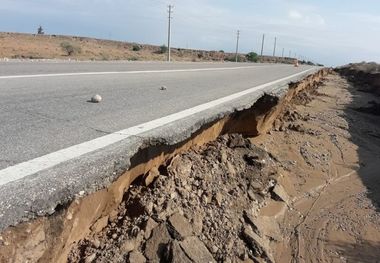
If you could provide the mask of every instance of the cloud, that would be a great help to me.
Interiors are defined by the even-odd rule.
[[[380,39],[378,32],[380,25],[380,1],[368,0],[356,1],[352,0],[346,5],[332,1],[290,0],[238,0],[234,1],[224,0],[61,0],[0,0],[0,30],[10,31],[34,32],[40,23],[46,29],[46,33],[83,35],[156,44],[161,44],[166,41],[167,27],[167,7],[169,3],[175,5],[172,31],[173,46],[206,49],[234,51],[236,40],[236,30],[241,30],[241,51],[261,50],[262,33],[266,35],[265,53],[271,54],[273,50],[274,38],[277,37],[278,51],[285,47],[285,54],[289,51],[316,59],[324,63],[337,64],[347,62],[343,56],[351,57],[356,56],[365,59],[369,57],[380,58],[378,46]]]
[[[291,19],[299,20],[303,18],[303,15],[299,12],[296,10],[290,10],[288,14],[288,17]]]
[[[290,10],[288,13],[288,17],[291,21],[299,23],[302,23],[307,25],[311,25],[324,26],[326,23],[325,19],[320,15],[319,14],[307,13],[307,11],[301,12],[297,10]]]

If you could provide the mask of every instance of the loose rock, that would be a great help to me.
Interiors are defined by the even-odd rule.
[[[102,101],[102,97],[99,95],[97,94],[93,96],[90,100],[90,102],[95,103],[100,103]]]

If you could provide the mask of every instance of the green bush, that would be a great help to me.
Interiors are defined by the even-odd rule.
[[[45,34],[43,29],[42,26],[39,26],[37,30],[37,34],[40,35],[44,35]]]
[[[70,56],[74,54],[78,54],[81,53],[81,48],[76,46],[75,46],[68,42],[62,42],[61,44],[61,48],[62,48],[64,52],[66,52],[68,56]]]
[[[225,57],[224,60],[227,61],[232,62],[236,62],[236,56],[234,55],[229,55]],[[237,58],[237,62],[245,62],[248,60],[242,55],[238,55]]]
[[[254,52],[251,52],[247,54],[246,57],[248,61],[253,62],[257,62],[258,60],[258,54]]]
[[[163,54],[167,52],[168,50],[167,46],[166,45],[162,45],[160,48],[160,53]]]
[[[140,51],[141,50],[141,46],[139,45],[133,45],[132,50],[135,51]]]

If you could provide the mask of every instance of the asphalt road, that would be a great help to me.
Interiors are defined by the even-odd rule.
[[[245,64],[225,63],[156,63],[96,62],[2,62],[0,68],[0,170],[71,146],[174,113],[241,91],[304,71],[311,67],[303,66],[298,68],[288,65]],[[100,104],[87,103],[93,94],[99,94],[104,98]],[[159,90],[162,85],[166,86],[168,90]],[[89,75],[79,73],[91,73]]]

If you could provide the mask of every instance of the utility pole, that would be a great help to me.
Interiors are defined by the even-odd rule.
[[[274,44],[273,57],[275,57],[276,52],[277,38],[276,36],[275,39]]]
[[[285,49],[283,47],[282,52],[282,59],[284,57],[284,53]]]
[[[238,57],[239,43],[240,34],[240,30],[237,30],[237,36],[236,49],[235,58],[235,62],[238,62]]]
[[[291,58],[291,50],[289,50],[289,58]]]
[[[262,41],[261,54],[262,57],[263,55],[264,46],[265,38],[265,34],[263,34]]]
[[[168,46],[167,61],[170,62],[171,60],[171,22],[173,10],[172,11],[173,7],[174,6],[170,5],[168,7],[168,14],[169,12],[168,21]]]

